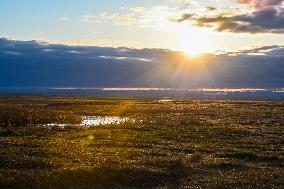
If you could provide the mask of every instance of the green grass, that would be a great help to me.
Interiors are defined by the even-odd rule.
[[[4,122],[0,128],[0,188],[56,188],[77,188],[81,189],[98,188],[261,188],[284,188],[284,101],[176,101],[168,103],[160,103],[156,100],[67,98],[43,97],[0,97],[0,104],[1,110],[0,117],[5,115],[8,122]],[[102,116],[106,115],[123,116],[135,119],[135,123],[128,123],[88,128],[73,127],[45,129],[42,124],[50,121],[58,123],[71,123],[81,115],[93,115]],[[19,115],[26,117],[33,117],[33,121],[19,122]],[[15,113],[6,115],[11,111],[10,106]],[[33,110],[22,113],[23,109]],[[58,119],[59,115],[65,119]]]

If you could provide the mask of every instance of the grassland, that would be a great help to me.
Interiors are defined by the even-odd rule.
[[[284,188],[284,101],[207,101],[203,100],[187,101],[160,102],[154,99],[105,99],[42,97],[38,96],[22,97],[8,97],[2,96],[0,102],[0,188],[34,189],[54,189],[65,188],[69,189],[114,188],[237,188]],[[135,122],[87,128],[80,127],[48,128],[42,126],[47,123],[78,123],[82,115],[103,116],[116,116],[127,117],[135,120]]]

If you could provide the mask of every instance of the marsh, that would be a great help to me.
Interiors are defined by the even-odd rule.
[[[159,99],[105,99],[54,97],[12,97],[6,96],[0,98],[1,116],[8,120],[1,125],[0,134],[0,188],[19,188],[144,188],[284,188],[284,138],[284,101],[193,100],[189,101],[174,100],[161,103]],[[100,118],[101,126],[86,127],[78,126],[54,127],[48,128],[43,125],[47,123],[70,124],[81,124],[84,116],[88,118]],[[26,117],[32,117],[29,122],[11,121],[8,116],[17,121],[16,116],[21,116],[21,121]],[[122,122],[108,122],[109,118],[123,118]],[[42,116],[42,112],[48,113],[48,119]],[[63,120],[57,119],[59,114]],[[6,112],[13,110],[13,114]],[[17,114],[17,109],[22,112]]]

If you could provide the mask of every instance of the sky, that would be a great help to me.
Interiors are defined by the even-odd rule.
[[[0,0],[0,87],[127,87],[173,88],[184,89],[213,88],[284,88],[284,0],[157,0],[153,1],[139,0],[34,0]]]
[[[110,0],[106,1],[96,0],[24,0],[0,0],[0,26],[1,24],[0,36],[20,40],[36,40],[47,41],[50,43],[56,43],[74,45],[86,45],[110,47],[159,48],[183,51],[189,55],[194,56],[204,53],[211,52],[216,53],[240,50],[272,45],[280,45],[284,44],[283,8],[281,0],[159,0],[152,1],[140,0]]]

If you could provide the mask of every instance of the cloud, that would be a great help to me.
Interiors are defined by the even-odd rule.
[[[253,33],[251,34],[262,33],[284,33],[284,8],[274,7],[268,7],[260,10],[254,11],[250,13],[242,14],[221,14],[210,16],[204,16],[206,15],[201,16],[194,14],[183,14],[180,18],[176,19],[176,22],[183,22],[189,20],[193,22],[196,25],[200,27],[213,27],[216,31],[221,32],[247,33]]]
[[[196,14],[191,14],[185,13],[187,14],[184,14],[180,17],[182,18],[177,19],[177,22],[181,22],[192,19],[195,15]]]
[[[120,56],[98,56],[101,58],[106,59],[121,60],[131,60],[138,61],[147,62],[151,62],[151,60],[143,58],[126,57]]]
[[[176,6],[176,9],[181,9],[179,10],[188,9],[189,7],[196,6],[200,3],[198,1],[194,0],[178,0],[173,2],[175,3],[174,6]]]
[[[274,53],[280,50],[281,52],[283,48],[283,46],[275,45],[271,45],[269,46],[265,46],[252,48],[244,50],[237,51],[233,52],[227,52],[226,54],[230,56],[243,55],[241,56],[247,55],[251,56],[250,55],[256,56],[258,55],[269,56],[273,54],[273,55],[277,55],[277,54]],[[284,53],[283,53],[278,54],[278,55],[282,56],[284,55]]]
[[[4,51],[4,53],[6,53],[8,55],[16,56],[21,55],[21,53],[13,51]]]
[[[261,9],[269,7],[281,6],[283,4],[283,0],[239,0],[240,3],[244,4],[256,9]]]
[[[162,12],[167,12],[167,7],[159,6],[156,7],[152,7],[148,8],[144,7],[123,7],[124,12],[102,12],[95,16],[97,22],[100,23],[104,22],[109,23],[111,23],[117,26],[122,26],[127,27],[127,29],[148,28],[154,28],[158,18],[159,20],[162,16]],[[167,21],[169,20],[165,19],[163,19]]]
[[[89,14],[90,15],[86,15],[82,16],[82,18],[83,22],[88,23],[93,22],[95,17],[93,15]]]
[[[104,21],[108,21],[112,22],[116,25],[123,26],[132,26],[136,24],[137,22],[137,20],[133,14],[123,14],[115,13],[103,12],[99,14],[100,15],[95,18],[99,21],[103,20]],[[133,10],[136,11],[138,10]]]
[[[205,8],[209,11],[215,11],[217,9],[214,7],[209,7],[211,6]]]
[[[205,27],[214,28],[215,31],[222,32],[245,33],[255,34],[260,33],[267,33],[280,34],[284,33],[284,13],[283,0],[238,0],[238,2],[242,4],[247,5],[250,9],[245,12],[244,13],[245,9],[231,9],[227,8],[223,9],[217,9],[213,7],[207,7],[207,11],[198,13],[194,12],[184,13],[177,18],[173,20],[178,23],[182,22],[189,21],[193,24],[200,27]]]
[[[7,38],[0,38],[0,87],[135,87],[180,88],[267,88],[284,87],[284,46],[271,46],[257,47],[245,50],[233,52],[229,52],[219,55],[211,55],[203,58],[198,61],[186,58],[182,53],[163,49],[152,49],[114,48],[91,46],[72,46],[61,44],[51,44],[47,42],[39,41],[20,41]]]
[[[58,22],[59,21],[65,22],[70,21],[70,18],[66,16],[65,16],[58,18]]]
[[[161,30],[167,30],[171,29],[170,25],[174,24],[170,20],[173,16],[177,14],[177,12],[186,10],[188,6],[193,4],[196,1],[183,0],[185,1],[177,2],[172,6],[173,7],[164,5],[147,7],[140,7],[142,6],[135,7],[124,7],[120,8],[124,11],[116,12],[111,12],[105,11],[94,15],[95,19],[97,23],[109,23],[113,24],[117,26],[122,26],[132,30],[135,29],[148,28],[146,29]]]
[[[202,18],[198,20],[198,25],[217,24],[217,31],[221,31],[248,33],[284,33],[284,10],[282,9],[278,9],[271,7],[263,9],[253,12],[250,14],[245,14],[233,16],[226,17],[226,16],[217,17],[212,19]]]

